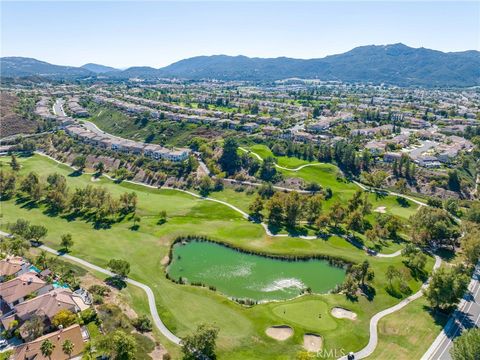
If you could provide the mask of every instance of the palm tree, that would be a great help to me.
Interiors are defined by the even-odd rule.
[[[43,342],[42,342],[40,350],[41,350],[42,355],[51,359],[51,356],[54,350],[55,346],[51,341],[47,339]]]
[[[66,339],[62,345],[62,351],[70,358],[73,351],[75,345],[74,344],[71,340],[67,339]]]
[[[41,250],[40,254],[38,256],[37,260],[41,267],[44,269],[47,267],[47,252],[45,250]]]

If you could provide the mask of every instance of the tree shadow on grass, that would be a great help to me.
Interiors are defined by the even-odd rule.
[[[127,284],[121,277],[117,276],[112,276],[105,279],[105,283],[119,290],[126,288]]]
[[[32,200],[28,200],[28,201],[21,203],[23,204],[19,207],[23,209],[30,210],[35,209],[39,207],[38,203]]]
[[[82,175],[83,173],[84,172],[79,170],[75,170],[73,171],[69,174],[67,175],[70,177],[78,177]]]
[[[367,284],[363,285],[361,285],[360,288],[362,292],[362,293],[366,298],[369,302],[373,301],[376,295],[376,289],[371,286]]]
[[[397,203],[403,208],[407,208],[411,206],[410,202],[406,199],[403,197],[401,197],[397,196],[396,199]]]
[[[293,237],[300,236],[306,236],[308,233],[307,229],[303,227],[287,227],[286,229],[288,234]]]

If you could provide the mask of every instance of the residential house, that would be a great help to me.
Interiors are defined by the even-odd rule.
[[[24,273],[29,271],[30,264],[25,260],[21,257],[15,256],[8,256],[4,259],[0,260],[0,281],[2,281],[8,277],[16,277]]]
[[[18,360],[65,360],[79,356],[84,351],[85,343],[89,338],[88,332],[77,324],[76,324],[69,327],[47,334],[32,341],[18,346],[14,350],[13,359]],[[45,357],[41,351],[41,344],[48,339],[54,346],[53,352],[50,357]],[[73,344],[73,351],[70,358],[63,352],[62,347],[66,340],[70,340]]]
[[[0,284],[0,298],[4,304],[7,304],[11,308],[24,301],[29,295],[34,294],[41,295],[51,290],[54,287],[38,277],[36,273],[32,271],[24,273],[13,279]]]

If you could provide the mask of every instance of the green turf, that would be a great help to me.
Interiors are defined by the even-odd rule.
[[[325,345],[331,348],[358,350],[368,342],[368,321],[373,314],[399,302],[385,291],[387,281],[384,274],[388,265],[392,264],[399,268],[403,267],[400,257],[388,259],[368,257],[376,274],[374,282],[376,294],[372,302],[361,296],[358,302],[350,302],[342,295],[309,295],[282,303],[269,303],[247,308],[233,302],[221,295],[203,288],[174,284],[165,278],[162,262],[173,239],[181,235],[205,235],[217,240],[247,249],[282,254],[296,254],[300,255],[323,254],[342,258],[355,262],[363,261],[368,256],[341,238],[333,237],[327,240],[308,240],[296,238],[273,238],[266,236],[262,226],[248,222],[239,214],[223,205],[195,198],[187,194],[172,190],[149,189],[142,186],[127,184],[116,184],[104,178],[98,182],[91,182],[91,175],[73,176],[71,169],[37,155],[29,158],[20,158],[22,175],[34,169],[44,180],[51,172],[58,172],[66,176],[70,187],[91,185],[107,187],[116,196],[125,191],[135,191],[138,196],[138,214],[141,218],[140,227],[136,232],[131,230],[132,221],[128,218],[108,229],[95,230],[91,224],[79,219],[70,221],[62,217],[49,217],[42,204],[38,208],[17,204],[12,200],[2,202],[2,229],[6,229],[5,223],[24,217],[35,224],[43,224],[50,230],[44,242],[53,248],[60,248],[60,235],[67,232],[72,234],[75,242],[71,254],[104,267],[110,258],[123,258],[131,262],[131,277],[149,285],[155,293],[159,314],[169,328],[179,336],[183,336],[194,330],[198,324],[205,322],[216,324],[220,329],[218,344],[220,359],[291,359],[301,348],[303,332],[314,331],[323,337]],[[325,303],[329,309],[334,306],[347,307],[358,314],[358,319],[351,324],[337,319],[322,323],[313,323],[308,314],[305,319],[283,318],[275,307],[292,304],[292,311],[302,311],[301,307],[311,307],[313,302],[319,302],[312,308],[324,312],[326,321],[329,316],[321,303]],[[265,328],[283,322],[294,327],[295,335],[285,342],[278,342],[265,336]],[[162,225],[157,225],[160,210],[167,210],[168,222]],[[132,296],[133,304],[145,308],[145,299],[139,295]],[[420,283],[410,278],[409,284],[413,291],[418,291]],[[4,164],[9,161],[9,157],[1,157],[0,162]],[[432,268],[433,260],[429,257],[428,268]],[[336,321],[337,326],[333,329],[330,321]]]

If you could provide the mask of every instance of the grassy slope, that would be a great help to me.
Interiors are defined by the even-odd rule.
[[[344,203],[358,190],[358,186],[350,182],[342,182],[337,179],[337,176],[340,172],[336,166],[331,164],[322,163],[318,165],[306,167],[298,171],[280,170],[287,178],[300,178],[307,182],[314,182],[318,183],[324,187],[330,187],[333,192],[333,197],[326,204],[327,209],[336,201]],[[386,206],[386,211],[406,219],[411,215],[415,213],[418,207],[417,205],[408,201],[406,207],[401,206],[396,197],[390,196],[379,197],[373,194],[369,194],[369,198],[372,203],[373,209],[382,206]],[[296,158],[291,158],[285,157],[276,157],[278,165],[289,168],[296,168],[303,165],[312,163]],[[263,158],[273,155],[268,147],[264,145],[255,145],[249,148]]]
[[[439,333],[446,322],[446,318],[444,317],[433,319],[431,315],[424,308],[427,304],[426,299],[422,298],[413,302],[398,312],[387,316],[379,322],[379,341],[376,351],[367,359],[391,359],[399,360],[420,359]]]
[[[345,348],[355,350],[365,345],[368,339],[368,319],[373,313],[399,302],[385,292],[386,281],[384,274],[389,263],[402,268],[401,258],[387,259],[369,258],[376,274],[374,283],[377,293],[373,302],[360,297],[358,302],[349,302],[341,295],[312,295],[281,303],[272,303],[246,308],[232,302],[220,295],[205,289],[188,286],[179,286],[165,279],[161,262],[167,253],[172,239],[180,235],[201,234],[245,248],[287,254],[306,254],[321,253],[341,257],[356,262],[364,260],[367,256],[342,239],[333,237],[328,240],[306,240],[294,238],[268,238],[260,226],[247,222],[237,213],[222,205],[194,198],[173,190],[153,190],[130,184],[114,184],[106,179],[93,183],[88,175],[72,176],[69,168],[39,156],[21,159],[23,173],[33,170],[45,177],[48,173],[57,172],[67,176],[70,186],[103,185],[116,195],[126,191],[136,191],[139,199],[138,213],[141,217],[140,229],[136,231],[129,230],[132,223],[128,219],[105,230],[94,230],[91,224],[81,220],[69,221],[60,217],[50,217],[45,214],[43,206],[36,208],[15,204],[14,200],[2,202],[2,229],[9,222],[21,217],[28,219],[33,223],[47,226],[49,231],[45,244],[59,249],[60,234],[71,232],[75,242],[71,253],[103,267],[111,257],[128,259],[131,264],[131,277],[150,285],[155,293],[159,312],[169,328],[180,336],[187,334],[201,322],[216,323],[221,329],[219,341],[220,358],[290,358],[301,346],[301,338],[305,331],[313,331],[323,336],[327,347]],[[296,336],[280,344],[264,335],[264,331],[269,325],[286,323],[294,327]],[[344,320],[333,319],[328,312],[332,306],[344,306],[358,313],[359,319],[351,324]],[[305,313],[306,317],[293,322],[288,310],[285,315],[276,308],[285,304]],[[167,210],[168,222],[160,226],[156,225],[159,210]],[[409,284],[414,292],[419,288],[419,283],[412,279]],[[324,321],[314,322],[311,317],[318,317],[320,311]],[[319,302],[315,307],[310,307],[311,301]],[[2,157],[1,162],[8,162],[8,158]],[[140,301],[137,297],[133,297],[134,302]],[[427,266],[432,267],[432,258]]]

